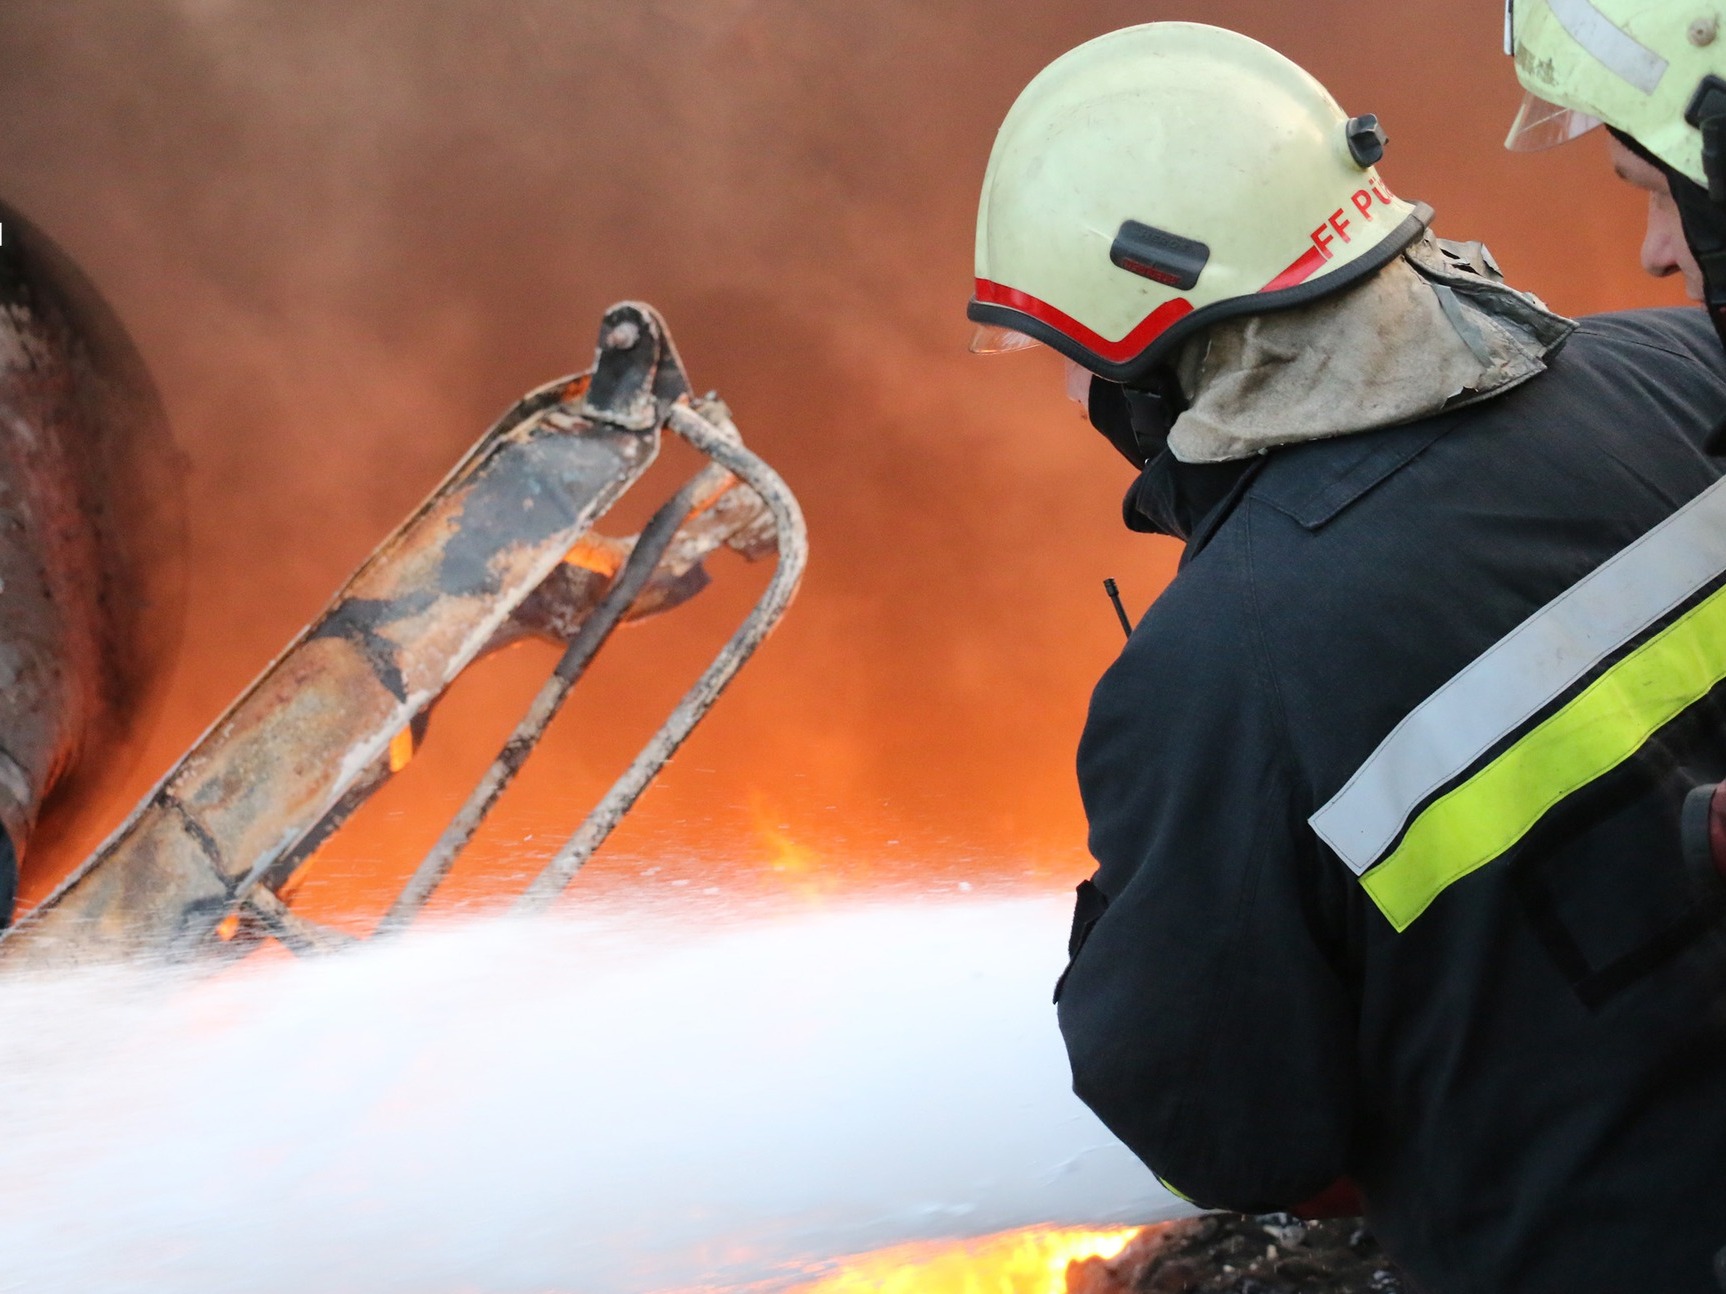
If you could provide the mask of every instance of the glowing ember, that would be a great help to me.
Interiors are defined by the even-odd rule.
[[[415,742],[412,728],[405,728],[392,739],[389,749],[389,766],[391,773],[399,773],[411,762],[415,752]]]
[[[1113,1258],[1139,1231],[1135,1228],[1100,1231],[1072,1229],[1033,1229],[947,1246],[923,1244],[892,1249],[855,1259],[837,1273],[798,1290],[796,1294],[1066,1294],[1068,1264],[1090,1258]]]
[[[628,556],[628,545],[622,541],[595,534],[591,534],[578,543],[564,558],[565,562],[609,578],[621,569]]]

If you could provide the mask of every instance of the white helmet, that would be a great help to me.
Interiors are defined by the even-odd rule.
[[[998,133],[983,186],[976,243],[976,288],[967,315],[981,326],[972,348],[988,352],[1042,341],[1105,379],[1132,384],[1168,361],[1180,342],[1222,318],[1295,306],[1344,288],[1381,268],[1423,233],[1431,209],[1395,198],[1374,169],[1387,141],[1374,116],[1350,118],[1320,84],[1291,61],[1250,38],[1211,26],[1169,22],[1122,29],[1069,51],[1038,75],[1018,98]]]

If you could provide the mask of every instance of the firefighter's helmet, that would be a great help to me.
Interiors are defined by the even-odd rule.
[[[1285,57],[1246,36],[1205,25],[1167,21],[1120,30],[1073,49],[1040,73],[1020,95],[999,131],[984,180],[977,232],[975,293],[967,314],[980,326],[973,349],[1001,351],[1032,340],[1047,344],[1102,377],[1133,384],[1168,362],[1180,342],[1220,319],[1299,305],[1344,288],[1382,267],[1420,236],[1432,212],[1395,197],[1374,169],[1387,141],[1374,116],[1350,117],[1317,81]]]
[[[1533,150],[1564,142],[1603,122],[1633,139],[1671,169],[1708,189],[1710,184],[1703,132],[1710,118],[1717,123],[1715,202],[1726,203],[1726,128],[1726,38],[1720,5],[1702,0],[1506,0],[1506,51],[1514,57],[1518,75],[1527,95],[1506,142],[1514,150]]]
[[[1664,170],[1690,248],[1704,279],[1703,302],[1726,345],[1726,36],[1719,7],[1701,0],[1506,0],[1506,43],[1527,96],[1506,143],[1513,149],[1539,148],[1574,137],[1604,121]],[[1711,452],[1726,452],[1726,440],[1717,432]]]

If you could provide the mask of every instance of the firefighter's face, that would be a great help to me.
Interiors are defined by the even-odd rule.
[[[1703,276],[1685,238],[1680,217],[1665,176],[1658,168],[1628,148],[1617,139],[1606,134],[1613,167],[1620,178],[1647,194],[1648,207],[1645,237],[1641,250],[1641,265],[1655,278],[1682,274],[1688,295],[1699,302],[1703,296]]]

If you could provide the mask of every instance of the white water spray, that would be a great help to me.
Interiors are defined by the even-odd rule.
[[[1047,994],[1059,966],[1066,900],[973,896],[728,915],[693,908],[647,916],[608,905],[549,920],[494,919],[420,932],[322,961],[244,965],[216,976],[124,969],[0,982],[0,1033],[7,1057],[0,1092],[0,1289],[96,1294],[199,1294],[203,1291],[601,1294],[802,1279],[834,1257],[916,1240],[979,1235],[1039,1223],[1119,1226],[1185,1212],[1072,1096]]]

